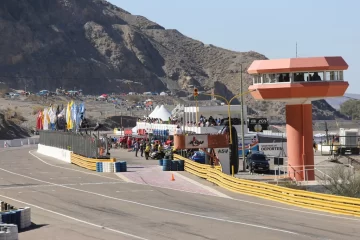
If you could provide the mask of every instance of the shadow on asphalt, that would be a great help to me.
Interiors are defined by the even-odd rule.
[[[47,224],[36,224],[32,222],[30,226],[27,228],[19,230],[19,232],[25,232],[41,228],[49,225]]]

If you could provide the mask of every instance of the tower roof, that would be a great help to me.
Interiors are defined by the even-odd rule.
[[[316,71],[336,70],[340,71],[348,69],[348,65],[342,57],[338,56],[332,57],[320,57],[298,58],[281,59],[267,60],[255,60],[248,69],[249,74],[273,73],[302,72],[307,71],[311,72]]]

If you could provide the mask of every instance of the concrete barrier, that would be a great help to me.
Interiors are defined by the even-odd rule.
[[[0,148],[15,147],[20,147],[26,145],[35,145],[39,143],[39,138],[25,138],[21,139],[5,140],[0,140]]]
[[[3,240],[18,240],[18,226],[14,224],[0,224],[0,239]]]
[[[38,144],[38,148],[37,152],[43,155],[51,157],[68,163],[71,163],[71,151],[54,147],[47,146],[40,144]]]

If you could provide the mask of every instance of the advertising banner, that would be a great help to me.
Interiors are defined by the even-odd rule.
[[[185,148],[189,149],[196,148],[207,148],[208,146],[208,135],[189,135],[185,136]]]
[[[268,130],[268,122],[267,118],[249,118],[249,120],[248,127],[250,132],[263,132],[263,130]]]
[[[268,156],[281,157],[286,157],[287,155],[287,147],[286,142],[281,143],[259,143],[259,151],[265,152],[263,153]]]
[[[127,135],[132,135],[132,128],[125,128],[124,130],[124,134]]]

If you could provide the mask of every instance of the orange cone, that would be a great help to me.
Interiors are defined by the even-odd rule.
[[[171,181],[175,181],[174,174],[172,174]]]

